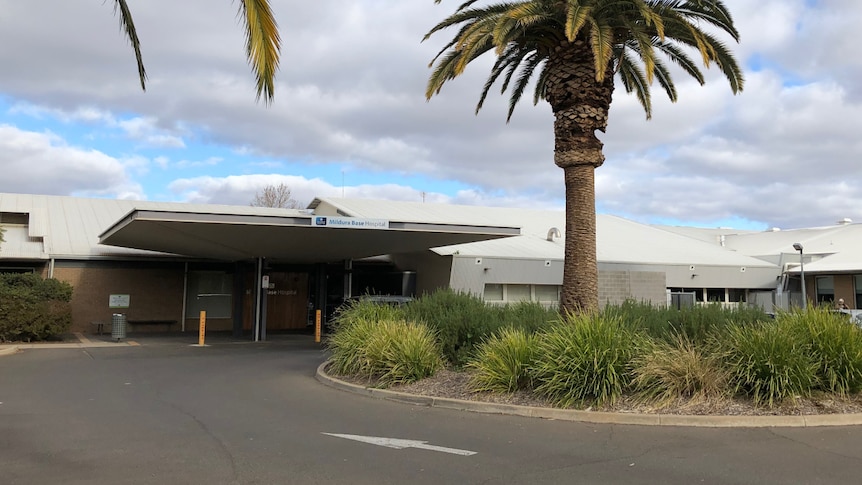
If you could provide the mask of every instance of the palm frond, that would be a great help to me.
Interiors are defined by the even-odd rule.
[[[520,100],[527,86],[533,75],[534,71],[539,64],[544,61],[544,57],[539,55],[533,51],[523,62],[521,70],[511,94],[507,116],[507,124],[511,119],[512,115],[516,106]]]
[[[140,43],[131,13],[128,7],[126,0],[115,0],[114,11],[119,13],[119,18],[121,27],[125,32],[128,39],[135,53],[139,75],[140,82],[142,90],[146,91],[146,84],[147,74],[143,63]]]
[[[632,57],[629,53],[624,53],[619,60],[618,71],[624,87],[628,93],[634,92],[639,102],[645,110],[646,118],[650,119],[652,114],[651,107],[650,82],[638,63]]]
[[[589,19],[593,9],[591,6],[584,6],[580,0],[568,0],[566,13],[565,34],[568,41],[574,41],[580,31]]]
[[[613,54],[613,28],[609,25],[605,23],[600,23],[594,19],[591,19],[590,40],[593,52],[596,75],[596,81],[602,81],[605,77],[608,64]]]
[[[240,0],[238,15],[243,18],[246,34],[246,53],[256,79],[256,90],[258,100],[263,96],[265,103],[270,104],[274,97],[274,79],[279,62],[281,41],[276,22],[268,0]]]

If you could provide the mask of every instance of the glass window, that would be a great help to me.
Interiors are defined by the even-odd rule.
[[[215,271],[191,271],[188,276],[188,291],[186,318],[195,318],[199,316],[201,311],[207,311],[207,318],[230,318],[232,314],[232,290],[233,278],[231,274]]]
[[[503,284],[485,284],[484,289],[484,301],[503,301]]]
[[[741,289],[732,288],[728,290],[728,300],[731,302],[746,302],[746,289]]]
[[[721,288],[707,288],[707,302],[725,302],[725,289]]]
[[[817,297],[817,303],[826,302],[830,302],[834,301],[834,281],[832,276],[819,276],[815,278]]]
[[[510,302],[527,301],[531,301],[531,294],[530,285],[516,284],[510,284],[506,285],[507,295],[506,301]]]
[[[855,308],[862,309],[862,275],[854,275],[855,302]]]
[[[534,289],[535,293],[536,300],[540,302],[559,302],[559,298],[560,286],[556,285],[535,285]]]

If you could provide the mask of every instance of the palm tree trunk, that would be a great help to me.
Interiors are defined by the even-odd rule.
[[[555,164],[564,170],[566,205],[565,256],[560,308],[562,312],[589,311],[598,308],[598,276],[596,250],[595,169],[604,163],[603,144],[596,135],[596,131],[605,131],[613,89],[613,75],[606,75],[603,80],[597,80],[592,50],[588,42],[581,38],[571,42],[563,41],[550,53],[548,61],[548,77],[545,96],[554,113],[555,148],[554,155]]]
[[[595,194],[594,181],[595,167],[589,164],[581,164],[564,167],[566,208],[565,249],[566,260],[564,265],[562,293],[560,302],[562,311],[580,311],[598,308],[598,275],[597,264]]]

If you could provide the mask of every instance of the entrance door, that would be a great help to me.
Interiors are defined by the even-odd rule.
[[[267,307],[266,330],[279,330],[302,329],[306,328],[308,319],[308,274],[296,272],[269,271],[269,277],[270,287],[267,292]],[[254,303],[253,290],[247,290],[245,296],[244,307],[243,330],[251,330],[254,311]],[[254,284],[254,276],[250,275],[247,281],[247,288],[252,288]]]

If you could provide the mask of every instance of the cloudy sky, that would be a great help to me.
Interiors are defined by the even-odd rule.
[[[244,56],[244,39],[236,17],[236,3],[225,0],[130,0],[149,77],[147,92],[140,90],[133,53],[121,32],[110,0],[0,0],[0,192],[236,204],[248,204],[263,185],[284,182],[300,202],[326,196],[544,208],[563,208],[563,174],[553,163],[552,115],[546,102],[534,107],[527,96],[508,125],[505,119],[507,97],[491,95],[477,117],[473,111],[492,58],[478,63],[429,102],[423,97],[429,61],[448,39],[445,33],[420,43],[425,31],[453,11],[462,0],[328,0],[316,2],[272,0],[284,44],[274,104],[255,103],[253,78]],[[862,1],[852,0],[726,0],[743,39],[734,49],[746,72],[745,92],[734,97],[723,77],[712,71],[704,87],[681,75],[675,78],[680,100],[672,105],[655,89],[653,119],[646,122],[642,108],[620,88],[616,91],[605,141],[606,162],[597,172],[597,210],[643,222],[758,229],[827,225],[846,217],[862,223],[862,55],[855,50],[855,31],[862,22]]]

